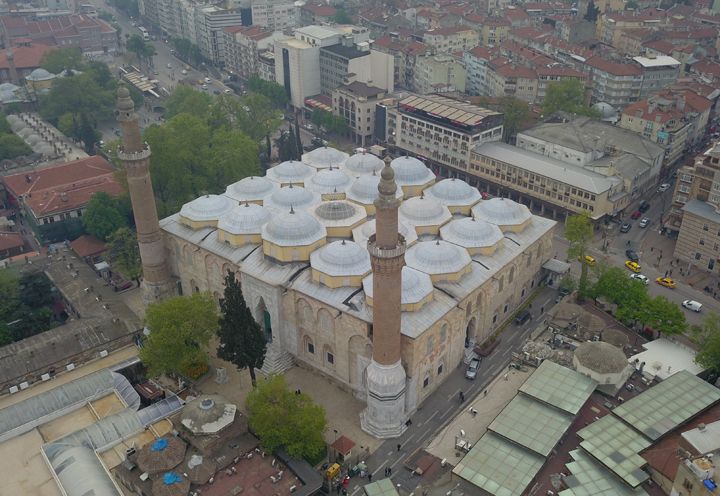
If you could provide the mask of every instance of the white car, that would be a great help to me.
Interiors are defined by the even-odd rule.
[[[667,191],[670,187],[671,185],[668,183],[662,183],[658,188],[658,192],[662,192],[660,193]]]
[[[229,94],[233,91],[231,89],[227,88],[224,91],[225,94]]]
[[[646,217],[640,220],[639,225],[640,228],[644,228],[648,226],[650,222],[650,219]]]
[[[208,89],[208,85],[207,84],[203,84],[202,87],[203,90],[207,90]]]
[[[641,274],[636,273],[632,273],[630,276],[631,279],[637,280],[641,282],[645,285],[649,285],[648,284],[649,281],[647,277]]]
[[[212,80],[208,77],[205,77],[204,79],[205,83],[209,84],[209,82],[210,84]]]
[[[686,300],[682,302],[682,306],[687,309],[691,310],[695,312],[700,312],[702,307],[702,304],[696,301],[692,300]]]

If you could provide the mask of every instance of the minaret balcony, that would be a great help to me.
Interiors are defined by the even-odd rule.
[[[150,157],[151,151],[149,145],[145,143],[142,150],[134,152],[125,152],[122,147],[118,147],[118,158],[123,161],[138,161],[146,159]]]
[[[368,251],[371,257],[380,258],[394,258],[401,257],[406,251],[406,242],[404,237],[398,234],[398,245],[394,248],[388,249],[382,248],[376,245],[376,235],[372,234],[368,240]]]

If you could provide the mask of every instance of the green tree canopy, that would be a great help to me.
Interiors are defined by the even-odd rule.
[[[512,139],[517,133],[517,132],[525,127],[531,116],[530,106],[527,102],[511,96],[500,97],[499,106],[499,110],[504,114],[503,129],[503,142],[510,143]]]
[[[268,98],[277,108],[284,108],[288,102],[288,96],[284,87],[276,83],[263,80],[257,76],[251,76],[247,82],[247,86],[250,91],[261,94]]]
[[[20,156],[32,154],[32,150],[21,138],[13,134],[0,134],[0,160],[9,159],[13,159]]]
[[[126,49],[135,54],[139,62],[145,61],[149,62],[153,56],[157,53],[153,44],[144,40],[139,34],[132,34],[126,42]]]
[[[338,9],[336,13],[332,18],[333,22],[337,23],[338,24],[352,24],[352,19],[348,13],[344,10],[342,9]]]
[[[150,375],[155,376],[166,373],[181,374],[195,378],[193,371],[206,370],[208,360],[207,349],[210,340],[215,333],[218,325],[216,304],[209,293],[195,293],[190,296],[179,296],[148,305],[146,313],[146,325],[150,331],[139,354]]]
[[[137,280],[142,274],[142,270],[139,247],[135,233],[127,227],[120,227],[111,234],[108,238],[108,255],[115,269],[119,270],[124,276],[130,279]]]
[[[694,342],[698,345],[699,351],[695,358],[696,363],[719,374],[720,372],[720,315],[714,313],[710,313],[704,317],[702,324],[693,326],[691,335]]]
[[[543,102],[543,113],[546,117],[557,111],[564,111],[573,114],[595,117],[599,117],[599,112],[585,104],[585,87],[583,82],[577,79],[566,79],[557,82],[553,82],[548,85],[545,98]]]
[[[278,160],[282,162],[292,160],[300,160],[300,154],[298,151],[295,132],[292,129],[288,130],[284,129],[280,131],[280,135],[275,140],[276,147],[278,152]]]
[[[687,328],[687,324],[684,313],[680,306],[670,301],[665,296],[658,296],[649,299],[645,308],[645,315],[642,322],[648,325],[657,331],[668,335],[681,334],[685,332]]]
[[[310,397],[305,394],[296,394],[288,390],[284,376],[276,375],[261,383],[248,394],[247,405],[250,425],[261,441],[262,447],[271,452],[283,446],[291,456],[315,462],[323,455],[325,448],[323,433],[326,427],[325,413],[322,407],[313,403]]]
[[[50,50],[44,53],[40,61],[41,67],[54,74],[58,74],[67,69],[78,70],[83,70],[85,65],[80,48],[62,48]]]
[[[591,221],[587,213],[567,216],[565,228],[565,238],[569,241],[570,245],[568,249],[568,257],[572,259],[578,258],[582,261],[586,254],[587,248],[592,240],[593,234],[593,230]],[[581,274],[578,285],[579,293],[578,295],[581,300],[587,295],[588,285],[588,267],[586,263],[581,263]]]
[[[315,109],[311,115],[311,121],[318,126],[324,128],[328,133],[341,134],[348,130],[348,126],[345,120],[341,117],[320,109]]]
[[[108,240],[111,234],[120,228],[127,226],[127,220],[117,202],[114,198],[104,192],[99,192],[92,195],[88,204],[87,208],[82,217],[82,223],[88,233],[104,241]]]
[[[169,119],[181,113],[187,113],[199,117],[206,117],[213,102],[213,98],[205,92],[198,91],[189,86],[179,84],[165,103],[166,112],[165,117]]]
[[[255,369],[260,369],[264,361],[267,344],[263,332],[247,306],[243,296],[241,286],[234,272],[228,271],[225,280],[224,296],[220,301],[220,317],[218,331],[218,335],[220,343],[217,350],[217,356],[232,363],[240,370],[247,368],[251,377],[252,385],[256,387]]]
[[[54,302],[56,292],[51,282],[43,272],[31,271],[18,273],[10,269],[0,269],[0,294],[4,297],[0,298],[0,346],[44,332],[53,326],[53,313],[51,307]]]
[[[601,297],[614,304],[618,305],[615,315],[618,319],[626,323],[642,320],[644,318],[648,300],[647,288],[642,282],[629,278],[625,269],[618,267],[609,267],[599,266],[598,275],[596,282],[589,291],[590,296],[596,299]]]
[[[202,55],[198,46],[194,44],[189,40],[182,38],[173,38],[173,44],[178,56],[180,59],[189,63],[196,64],[202,60]]]

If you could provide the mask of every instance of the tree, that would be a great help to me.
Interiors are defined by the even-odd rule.
[[[530,107],[527,102],[511,96],[505,96],[500,99],[499,106],[499,110],[504,114],[503,129],[503,142],[510,143],[512,138],[517,134],[518,130],[522,129],[524,124],[530,119],[531,115]]]
[[[20,156],[32,154],[32,150],[21,138],[13,134],[0,134],[0,160],[9,159],[13,159]]]
[[[213,100],[211,96],[204,92],[198,91],[188,86],[178,85],[165,103],[166,112],[165,117],[169,119],[181,113],[186,113],[200,117],[207,116]]]
[[[210,340],[215,333],[218,325],[216,305],[209,293],[195,293],[190,296],[179,296],[148,305],[146,313],[146,325],[150,332],[138,354],[151,376],[157,376],[164,373],[181,374],[196,378],[206,370],[208,361],[207,348]]]
[[[218,335],[220,342],[217,351],[217,356],[232,363],[240,370],[248,368],[253,387],[257,385],[255,370],[262,367],[265,356],[267,343],[263,332],[247,306],[243,296],[241,287],[234,272],[228,271],[225,280],[224,296],[220,301],[220,316],[218,330]]]
[[[153,44],[145,41],[140,35],[134,34],[127,40],[126,47],[127,50],[135,54],[139,62],[145,61],[150,62],[152,56],[156,55],[156,51]]]
[[[41,67],[54,74],[59,74],[65,70],[69,69],[76,70],[84,70],[84,62],[80,48],[62,48],[46,51],[43,55],[40,62]]]
[[[261,94],[268,98],[277,108],[284,108],[288,102],[288,95],[284,87],[276,83],[266,81],[256,76],[251,76],[247,82],[247,86],[250,91]]]
[[[121,228],[127,226],[127,221],[117,204],[116,200],[104,192],[99,192],[92,195],[88,204],[87,208],[82,217],[82,223],[88,233],[106,242],[112,233]]]
[[[597,20],[598,15],[600,11],[599,7],[595,6],[594,1],[590,0],[588,4],[586,13],[585,13],[583,18],[587,21],[595,23]]]
[[[250,392],[247,398],[247,406],[250,426],[260,439],[264,450],[273,451],[282,447],[292,456],[315,462],[323,455],[325,448],[323,433],[326,427],[325,413],[322,407],[313,403],[310,397],[303,393],[297,394],[289,391],[283,375],[276,375],[262,382]]]
[[[641,282],[628,277],[626,271],[619,267],[600,267],[597,280],[589,291],[589,296],[595,299],[601,297],[618,306],[615,315],[619,320],[628,323],[645,319],[645,314],[649,299],[646,286]]]
[[[591,221],[586,212],[581,214],[568,216],[566,220],[565,233],[565,238],[569,241],[570,245],[568,249],[568,257],[572,259],[578,258],[582,261],[586,254],[587,247],[592,240],[593,232]],[[581,262],[581,274],[578,285],[579,292],[578,297],[581,302],[587,294],[588,284],[588,264]]]
[[[346,132],[348,128],[346,121],[341,117],[320,109],[315,109],[311,115],[311,121],[319,127],[324,128],[329,133],[341,134]]]
[[[138,243],[135,233],[127,227],[121,227],[113,232],[108,238],[108,255],[112,263],[114,268],[118,269],[126,277],[139,283],[139,279],[142,274],[142,268]]]
[[[702,324],[693,326],[691,335],[694,342],[698,345],[699,351],[695,358],[696,363],[715,372],[720,372],[720,315],[713,313],[709,313],[703,320]]]
[[[346,11],[342,9],[338,9],[336,13],[332,18],[333,22],[337,24],[342,24],[346,25],[348,24],[352,24],[352,19]]]
[[[553,82],[548,85],[545,98],[543,102],[543,115],[548,116],[558,111],[564,111],[573,114],[595,117],[599,117],[599,112],[585,104],[585,87],[582,81],[575,79],[566,79],[557,82]]]
[[[680,334],[684,333],[687,328],[685,315],[679,305],[669,301],[665,296],[657,296],[648,300],[645,310],[646,315],[642,322],[648,325],[657,331],[669,335]]]
[[[53,85],[48,94],[40,97],[40,114],[55,125],[64,114],[70,114],[79,123],[83,112],[90,120],[94,127],[98,121],[106,120],[112,118],[115,102],[115,97],[116,84],[114,80],[107,81],[107,86],[103,87],[98,83],[98,79],[103,79],[93,70],[88,70],[82,74],[55,79]]]
[[[295,139],[297,147],[297,160],[301,160],[300,159],[304,151],[301,137],[300,128],[298,120],[298,115],[296,111],[295,116]]]
[[[282,162],[292,160],[298,160],[298,148],[295,139],[295,134],[291,128],[290,130],[281,130],[279,136],[275,140],[276,147],[278,151],[278,160]]]

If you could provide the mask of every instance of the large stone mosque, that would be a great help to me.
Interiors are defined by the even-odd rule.
[[[149,218],[137,224],[141,254],[158,267],[157,243],[149,252],[142,239],[155,244],[157,236],[142,233],[156,230],[162,240],[166,276],[153,277],[147,285],[148,302],[171,294],[207,291],[219,299],[223,292],[223,278],[229,269],[239,274],[245,299],[265,332],[269,343],[264,372],[281,372],[296,363],[324,374],[369,404],[362,418],[363,429],[381,438],[401,435],[406,420],[460,362],[472,345],[489,337],[533,291],[543,277],[542,264],[552,257],[552,220],[532,215],[526,206],[501,198],[482,200],[478,191],[459,179],[438,179],[420,160],[406,156],[384,161],[368,153],[350,155],[332,148],[319,148],[303,155],[301,161],[287,161],[270,168],[264,177],[248,177],[228,186],[224,194],[202,196],[184,205],[179,213],[153,223],[147,196],[131,195],[137,216]],[[120,89],[119,108],[132,106]],[[130,160],[133,153],[124,135],[124,154]],[[136,154],[148,147],[135,142]],[[122,126],[125,135],[134,136],[128,126]]]

